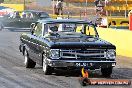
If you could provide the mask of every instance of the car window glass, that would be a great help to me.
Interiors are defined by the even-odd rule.
[[[14,14],[14,12],[10,12],[8,15],[9,18],[13,18]]]
[[[50,16],[48,14],[44,12],[39,12],[41,13],[36,13],[39,18],[48,18]]]
[[[83,25],[82,24],[78,24],[75,31],[79,33],[82,31]]]
[[[30,19],[33,18],[33,14],[31,12],[27,12],[29,13],[26,13],[26,18]]]
[[[35,28],[34,35],[39,36],[41,36],[42,32],[42,24],[40,23],[38,23]]]
[[[91,25],[87,25],[86,28],[86,34],[92,36],[96,36],[96,33],[93,26]]]
[[[22,12],[21,17],[22,18],[26,18],[26,12]]]
[[[86,35],[94,37],[98,36],[97,35],[96,30],[94,26],[94,25],[79,23],[52,23],[48,24],[45,24],[48,26],[45,26],[45,29],[43,35],[44,33],[44,36],[48,35],[49,37],[49,34],[55,35],[54,34],[58,33],[59,35],[64,37],[65,35],[65,37],[68,36],[77,37]]]
[[[13,18],[22,18],[20,16],[20,12],[16,12],[18,11],[14,12],[13,11],[13,15],[12,13],[10,17]]]
[[[76,24],[68,23],[64,24],[59,24],[57,25],[58,29],[58,31],[64,31],[71,32],[75,32]]]
[[[44,30],[43,35],[46,35],[48,32],[48,25],[46,24],[44,24]]]

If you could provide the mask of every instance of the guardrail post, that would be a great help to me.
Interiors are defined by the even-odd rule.
[[[24,6],[24,11],[26,8],[26,1],[24,0],[23,2]]]

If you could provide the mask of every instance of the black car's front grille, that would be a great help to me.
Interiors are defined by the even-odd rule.
[[[69,50],[71,49],[67,50],[61,50],[60,57],[64,59],[69,59],[67,60],[71,59],[69,60],[80,59],[86,59],[84,60],[88,59],[92,59],[101,58],[105,58],[105,49],[84,49],[86,50],[82,49],[75,49]]]

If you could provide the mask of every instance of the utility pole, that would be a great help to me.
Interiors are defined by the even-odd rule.
[[[85,13],[86,19],[87,17],[87,8],[88,4],[87,6],[88,2],[87,0],[86,0],[86,4]]]
[[[26,1],[24,0],[23,2],[24,6],[24,11],[26,8]]]
[[[126,0],[125,9],[125,19],[127,16],[127,0]]]
[[[105,6],[103,8],[104,11],[104,8],[108,6],[109,8],[109,2],[111,1],[105,0]],[[108,18],[108,10],[106,8],[106,15]]]

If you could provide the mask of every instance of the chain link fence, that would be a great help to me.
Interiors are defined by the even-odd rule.
[[[63,6],[63,15],[67,15],[67,17],[77,18],[82,19],[90,18],[92,16],[121,16],[127,17],[128,15],[128,13],[131,9],[132,11],[132,0],[62,0]],[[19,3],[17,4],[21,3],[25,4],[26,8],[27,9],[42,10],[47,12],[51,14],[54,14],[55,10],[54,12],[54,7],[57,3],[60,0],[4,0],[4,3]]]
[[[126,17],[128,16],[128,12],[132,9],[132,0],[63,0],[63,15],[69,15],[69,17],[74,16],[76,18],[81,18],[79,19],[88,18],[91,16],[97,15],[100,16],[122,16]],[[40,5],[34,2],[30,3],[31,4],[26,4],[27,9],[32,9],[43,10],[51,14],[54,14],[54,6],[52,5],[56,5],[57,1],[58,0],[52,0],[50,6],[47,6],[47,7],[43,5]],[[41,0],[37,0],[39,1]],[[45,2],[44,0],[43,2]]]

